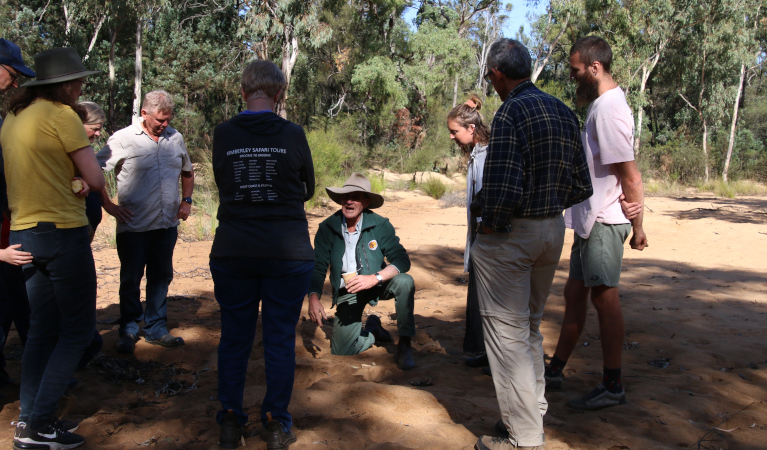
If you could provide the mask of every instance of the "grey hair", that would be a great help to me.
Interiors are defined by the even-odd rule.
[[[102,124],[106,121],[106,117],[105,113],[101,107],[95,103],[90,101],[83,101],[78,103],[85,108],[87,113],[86,119],[84,124]]]
[[[141,109],[147,112],[159,112],[172,113],[173,111],[174,104],[172,96],[166,91],[162,90],[150,91],[145,95]]]
[[[286,79],[282,71],[273,62],[266,60],[254,60],[246,66],[243,72],[241,80],[241,87],[245,94],[247,99],[268,98],[277,95],[280,90],[285,88],[286,84]]]
[[[522,80],[530,77],[532,72],[532,59],[529,50],[520,42],[516,40],[506,38],[502,38],[493,43],[490,48],[488,55],[488,68],[495,68],[512,80]]]

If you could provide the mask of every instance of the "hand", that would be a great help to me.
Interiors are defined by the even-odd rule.
[[[14,244],[0,251],[0,260],[10,264],[19,266],[27,264],[32,262],[33,258],[32,254],[28,252],[18,250],[21,246],[21,244]]]
[[[181,201],[179,208],[178,213],[176,217],[178,219],[186,221],[189,216],[191,212],[191,205],[183,201]]]
[[[78,180],[82,183],[82,188],[79,192],[74,194],[75,195],[79,198],[83,198],[87,197],[90,192],[90,188],[88,184],[83,178],[79,177],[74,177],[73,180]]]
[[[632,249],[640,250],[641,252],[645,248],[649,246],[646,236],[642,228],[638,229],[635,228],[632,237],[630,241],[630,245]]]
[[[315,323],[319,326],[322,326],[322,320],[328,320],[323,306],[320,302],[319,298],[316,294],[312,294],[309,298],[309,317],[311,321]]]
[[[378,281],[375,275],[356,275],[347,283],[346,288],[349,293],[355,293],[372,288],[378,284]]]
[[[637,217],[642,210],[642,205],[638,203],[634,202],[627,202],[625,199],[625,195],[621,194],[619,198],[620,203],[624,214],[627,219],[631,220]]]
[[[117,221],[124,223],[128,223],[132,221],[133,213],[129,210],[121,206],[110,203],[104,203],[103,207],[106,212],[111,215],[115,217]]]

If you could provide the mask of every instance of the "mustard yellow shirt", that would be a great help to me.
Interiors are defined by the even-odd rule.
[[[71,107],[44,100],[37,100],[17,115],[9,112],[0,132],[0,142],[5,165],[4,170],[8,188],[7,192],[11,217],[11,230],[17,231],[35,227],[38,222],[52,222],[59,228],[72,228],[86,226],[88,222],[85,212],[85,200],[75,196],[71,189],[71,180],[75,175],[76,169],[69,153],[90,145],[82,121]]]

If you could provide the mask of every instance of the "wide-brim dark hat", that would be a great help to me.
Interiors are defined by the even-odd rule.
[[[35,72],[24,64],[20,48],[15,44],[5,39],[0,39],[0,64],[6,65],[12,67],[20,73],[28,77],[35,77]]]
[[[340,205],[343,205],[343,195],[354,192],[364,192],[370,200],[370,203],[367,209],[373,209],[381,207],[384,202],[384,198],[380,195],[373,192],[372,193],[370,181],[362,174],[354,171],[341,188],[335,188],[327,187],[325,188],[328,195],[332,200]]]
[[[101,71],[88,71],[83,64],[80,57],[75,49],[70,47],[48,49],[35,55],[35,64],[36,80],[23,84],[22,87],[37,86],[58,83],[73,80],[87,76],[101,73]]]

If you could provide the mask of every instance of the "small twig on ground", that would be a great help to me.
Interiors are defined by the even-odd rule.
[[[729,417],[725,417],[720,423],[713,427],[703,435],[701,436],[697,442],[697,449],[706,448],[703,443],[706,442],[712,441],[712,439],[705,439],[708,435],[715,431],[723,431],[730,432],[735,429],[727,430],[723,430],[719,428],[721,426],[725,423],[750,407],[757,402],[753,402],[748,405],[744,407]]]

